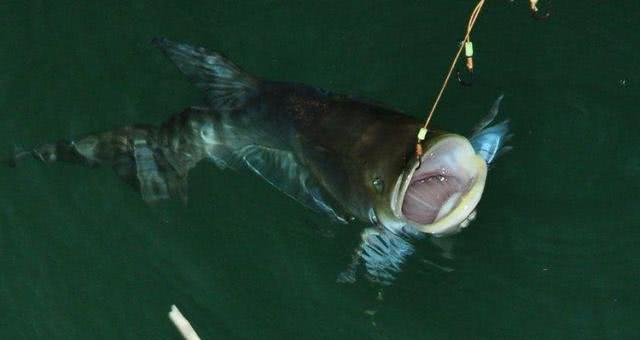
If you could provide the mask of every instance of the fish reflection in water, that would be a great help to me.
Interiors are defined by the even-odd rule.
[[[362,233],[361,241],[348,268],[337,277],[340,282],[354,282],[360,272],[373,281],[388,284],[394,280],[406,258],[414,252],[413,242],[427,235],[443,236],[454,233],[467,226],[475,216],[475,209],[484,189],[488,166],[503,149],[508,135],[508,122],[491,125],[498,112],[502,95],[468,138],[440,130],[430,130],[422,144],[424,152],[419,161],[415,156],[415,139],[422,122],[399,111],[376,103],[330,92],[302,84],[261,79],[247,73],[218,53],[161,38],[153,41],[190,81],[206,94],[206,105],[188,107],[158,126],[137,124],[39,146],[29,153],[21,152],[19,157],[29,154],[44,162],[72,162],[92,166],[107,165],[140,193],[147,203],[173,198],[187,201],[187,182],[189,171],[204,159],[212,160],[220,169],[248,169],[305,206],[329,217],[334,223],[345,224],[358,221],[370,224]]]

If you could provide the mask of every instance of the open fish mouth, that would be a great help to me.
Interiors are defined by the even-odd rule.
[[[487,172],[487,166],[484,160],[478,156],[467,139],[459,135],[449,134],[441,137],[428,149],[422,157],[422,163],[419,167],[417,161],[411,167],[398,181],[392,195],[392,207],[395,215],[404,219],[411,225],[422,232],[439,235],[453,233],[466,226],[475,215],[474,210],[480,199],[484,188]]]

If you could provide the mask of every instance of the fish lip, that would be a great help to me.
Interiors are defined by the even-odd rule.
[[[439,235],[443,235],[459,231],[460,225],[475,209],[481,198],[486,180],[487,166],[484,160],[479,156],[475,152],[467,139],[461,136],[453,134],[447,134],[433,142],[424,155],[422,164],[420,168],[422,172],[414,178],[413,176],[418,168],[417,160],[398,178],[392,191],[391,206],[393,214],[407,224],[424,233]],[[469,183],[454,207],[432,223],[428,224],[420,224],[405,217],[402,211],[405,195],[410,185],[423,179],[440,174],[439,158],[447,152],[441,154],[438,152],[446,148],[462,154],[464,164],[460,164],[463,172],[471,178]]]

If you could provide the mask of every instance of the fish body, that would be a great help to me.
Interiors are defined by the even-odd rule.
[[[486,119],[477,126],[470,141],[461,135],[430,129],[422,146],[425,152],[419,161],[415,154],[416,133],[423,123],[399,111],[376,103],[319,89],[308,85],[260,79],[245,72],[218,53],[165,39],[157,39],[153,42],[170,58],[194,85],[206,93],[206,106],[186,108],[159,126],[135,125],[101,133],[88,134],[73,141],[63,141],[38,147],[32,153],[43,161],[71,161],[89,164],[107,164],[141,192],[144,200],[150,202],[175,197],[186,200],[188,172],[202,160],[209,159],[221,168],[248,168],[280,190],[313,210],[326,214],[335,222],[344,223],[357,220],[373,225],[364,231],[351,266],[338,277],[342,281],[353,281],[362,263],[369,278],[382,283],[392,282],[405,258],[413,252],[411,240],[427,234],[443,235],[458,231],[475,216],[475,208],[483,192],[488,165],[503,147],[508,131],[507,122],[489,127],[497,112],[500,98]]]

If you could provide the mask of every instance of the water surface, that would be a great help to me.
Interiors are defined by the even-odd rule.
[[[639,338],[640,220],[640,160],[637,103],[640,70],[633,50],[640,40],[635,30],[640,11],[638,1],[555,1],[548,22],[530,20],[526,1],[488,1],[474,32],[477,78],[473,88],[449,87],[432,124],[464,134],[483,116],[499,93],[505,93],[503,116],[512,119],[515,149],[492,168],[476,222],[460,234],[437,242],[423,241],[394,286],[382,289],[363,280],[353,285],[335,284],[335,276],[348,264],[362,226],[332,228],[258,178],[215,169],[212,164],[201,165],[191,173],[188,206],[173,201],[149,207],[109,170],[25,162],[16,169],[0,168],[0,337],[8,339],[180,339],[165,315],[174,302],[188,316],[203,339],[307,339],[598,338]],[[0,33],[0,131],[7,153],[14,143],[27,146],[137,122],[157,123],[186,106],[200,102],[203,98],[149,42],[158,34],[220,50],[257,76],[309,83],[335,91],[373,98],[421,118],[433,99],[466,24],[472,1],[330,1],[290,3],[282,1],[121,2],[116,4],[29,1],[0,4],[4,26]]]

